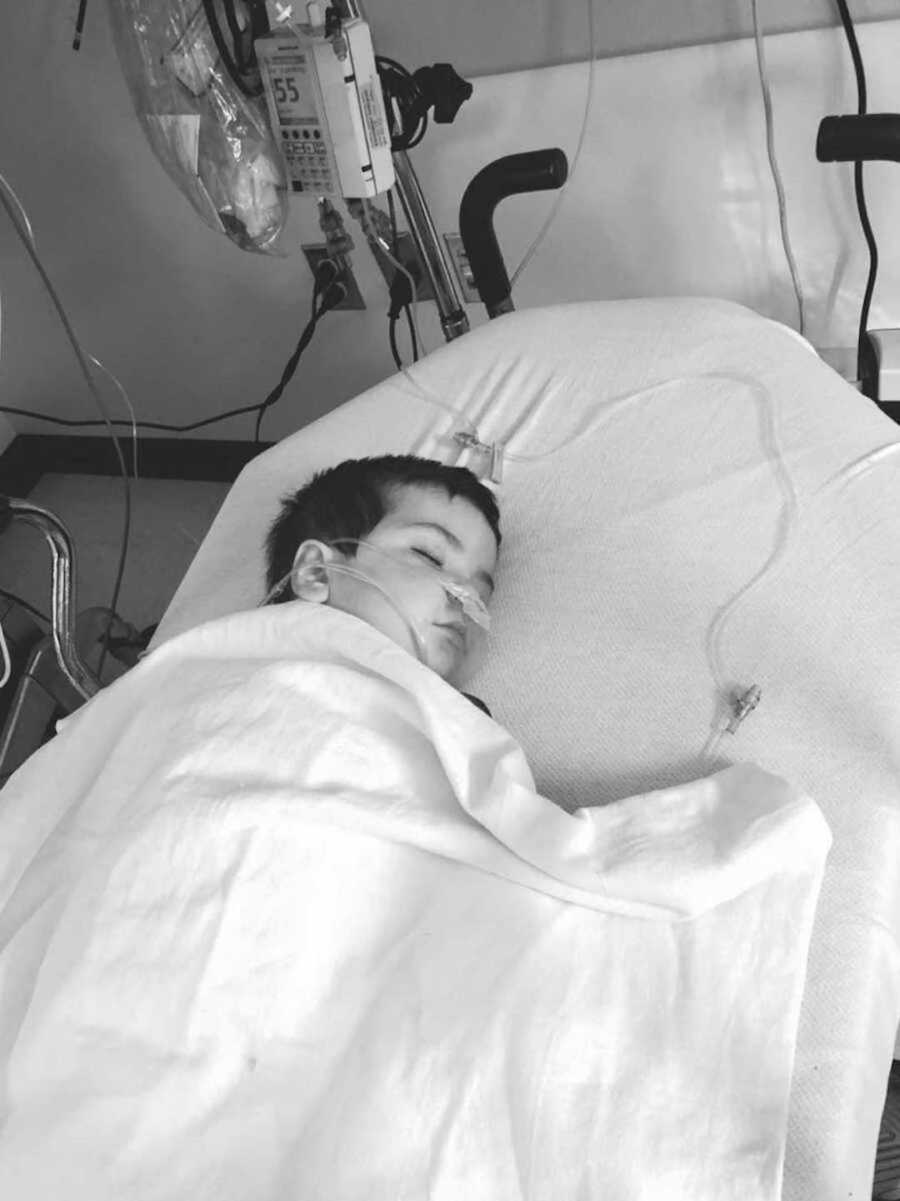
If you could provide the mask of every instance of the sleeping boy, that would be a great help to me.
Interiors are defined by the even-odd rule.
[[[359,617],[420,658],[443,678],[453,683],[471,657],[473,628],[463,613],[486,612],[494,590],[493,576],[501,542],[498,507],[494,495],[470,470],[406,454],[345,461],[316,475],[301,490],[282,498],[282,508],[266,539],[266,603],[282,603],[298,599],[330,605]],[[457,583],[453,592],[434,585],[436,574]],[[484,702],[464,692],[471,701],[490,715]]]

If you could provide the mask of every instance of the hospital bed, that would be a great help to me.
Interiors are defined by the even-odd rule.
[[[782,1195],[788,1201],[828,1201],[869,1196],[885,1091],[900,1020],[900,647],[895,597],[900,596],[900,439],[892,422],[824,365],[804,339],[740,306],[717,300],[660,299],[559,306],[503,315],[341,407],[255,459],[238,478],[154,635],[147,663],[206,622],[254,609],[263,594],[263,543],[281,498],[319,470],[346,458],[404,452],[470,465],[498,488],[503,534],[490,656],[467,686],[524,748],[539,791],[570,813],[685,784],[740,762],[756,764],[816,799],[834,835],[812,932],[792,1077]],[[50,993],[15,1081],[21,1096],[53,1075],[56,1057],[39,1042],[68,996]],[[13,961],[31,956],[28,927],[40,927],[55,896],[27,891],[2,911]],[[108,1056],[100,1105],[127,1094],[145,1061],[128,1043],[135,1067]],[[50,974],[78,955],[78,922],[56,940]],[[40,823],[56,799],[48,788],[18,821]],[[143,949],[138,942],[119,956],[118,975],[126,978]],[[726,734],[717,738],[731,704],[753,697]],[[252,1055],[245,1064],[218,1064],[244,1079],[260,1066]],[[74,832],[89,850],[95,811]],[[0,1058],[19,1032],[0,1027]],[[98,700],[108,716],[117,703],[110,691]],[[0,973],[0,997],[18,986]],[[553,1197],[554,1157],[543,1166]],[[25,1115],[40,1130],[40,1104]],[[101,1040],[93,1067],[103,1076]]]
[[[151,650],[200,623],[256,605],[262,596],[264,537],[282,495],[344,458],[409,452],[487,471],[488,454],[453,437],[473,428],[482,444],[505,443],[499,494],[503,535],[490,655],[469,687],[524,747],[539,789],[569,811],[685,782],[734,762],[751,761],[790,780],[819,803],[834,836],[814,926],[793,1077],[783,1192],[785,1201],[834,1201],[871,1195],[876,1144],[900,1015],[900,621],[900,463],[897,426],[828,367],[798,334],[735,303],[709,299],[654,299],[562,305],[504,315],[345,404],[251,461],[236,481],[156,631]],[[703,759],[725,689],[760,687],[759,705]]]

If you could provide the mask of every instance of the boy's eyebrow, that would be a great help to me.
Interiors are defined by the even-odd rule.
[[[443,526],[434,522],[409,522],[410,528],[429,528],[441,533],[452,546],[459,550],[464,550],[463,544],[455,535]],[[496,589],[493,577],[485,571],[480,570],[475,573],[475,578],[481,580],[486,583],[492,593]]]

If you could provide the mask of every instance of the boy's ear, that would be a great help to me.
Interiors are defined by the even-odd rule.
[[[297,598],[318,603],[324,603],[328,601],[330,590],[329,579],[323,565],[332,559],[333,555],[329,547],[315,540],[305,540],[296,552],[291,571],[291,589]]]

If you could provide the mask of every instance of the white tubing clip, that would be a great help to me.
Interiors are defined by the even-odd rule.
[[[733,714],[726,729],[728,733],[735,734],[738,727],[745,717],[757,707],[761,698],[761,689],[759,685],[754,684],[747,691],[732,698]]]
[[[490,462],[489,477],[494,484],[502,484],[503,458],[506,444],[501,442],[482,443],[475,434],[464,432],[456,432],[453,437],[457,444],[466,447],[477,450],[490,456]]]

